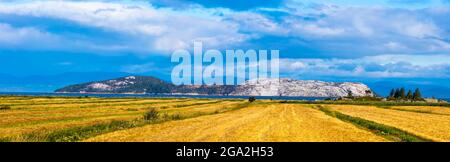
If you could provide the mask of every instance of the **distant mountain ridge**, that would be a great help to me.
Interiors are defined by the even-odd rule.
[[[310,81],[297,80],[285,78],[279,79],[260,79],[247,81],[240,85],[235,86],[231,85],[183,85],[177,86],[154,77],[144,76],[129,76],[115,79],[77,84],[64,87],[56,90],[55,92],[62,93],[129,93],[162,94],[178,94],[201,95],[220,95],[243,96],[290,96],[313,97],[339,97],[346,96],[350,93],[354,96],[373,96],[374,94],[372,90],[366,85],[361,83],[345,82],[341,83],[317,81],[310,80]]]

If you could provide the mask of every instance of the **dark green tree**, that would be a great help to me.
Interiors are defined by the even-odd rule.
[[[394,98],[395,92],[395,90],[393,88],[390,93],[388,98]]]
[[[408,92],[406,96],[406,99],[411,100],[413,99],[413,94],[411,90],[408,90]]]
[[[257,101],[256,100],[256,98],[254,97],[249,97],[248,101],[251,102]]]
[[[419,88],[417,88],[414,93],[413,96],[413,100],[418,101],[418,100],[422,100],[423,99],[420,91]]]
[[[353,92],[352,91],[348,91],[347,97],[349,98],[353,98]]]
[[[405,88],[401,88],[399,94],[400,92],[399,97],[401,99],[405,99],[406,97],[406,95]]]
[[[400,89],[397,88],[395,91],[394,96],[395,99],[398,99],[400,96]]]

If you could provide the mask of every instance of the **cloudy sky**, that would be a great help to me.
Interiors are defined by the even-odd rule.
[[[2,74],[25,76],[36,75],[49,75],[70,72],[121,72],[152,75],[167,79],[173,66],[170,62],[170,54],[176,49],[191,48],[194,40],[203,41],[205,48],[226,49],[279,49],[282,65],[281,71],[283,76],[301,79],[344,80],[370,81],[377,80],[405,80],[416,83],[439,84],[450,79],[450,0],[264,0],[160,0],[138,1],[63,1],[57,0],[37,1],[1,0],[0,5],[0,69]]]

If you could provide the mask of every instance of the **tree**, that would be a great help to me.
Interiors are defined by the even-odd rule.
[[[251,102],[257,101],[256,100],[256,98],[254,97],[249,97],[248,101]]]
[[[353,95],[352,91],[348,91],[347,97],[350,98],[354,97],[353,96]]]
[[[413,99],[413,95],[411,90],[408,90],[408,92],[406,96],[406,99],[411,100]]]
[[[393,88],[390,93],[388,98],[394,98],[395,92],[395,90]]]
[[[394,96],[395,99],[398,99],[400,96],[400,89],[397,88],[395,91]]]
[[[405,88],[401,88],[400,91],[400,92],[399,96],[400,94],[399,98],[401,99],[405,99],[406,97],[405,92]]]
[[[418,101],[418,100],[422,100],[421,92],[420,92],[419,88],[417,88],[414,93],[413,96],[413,100]]]

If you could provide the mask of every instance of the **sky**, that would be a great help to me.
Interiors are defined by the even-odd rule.
[[[4,0],[0,2],[0,70],[0,74],[19,76],[50,75],[72,72],[115,72],[157,76],[167,80],[174,64],[170,62],[170,54],[177,49],[191,49],[194,41],[202,41],[204,48],[224,50],[229,49],[280,49],[281,65],[281,76],[299,79],[313,79],[331,81],[358,81],[366,83],[389,81],[401,81],[417,85],[442,86],[449,89],[450,71],[450,0],[264,0],[172,0],[122,1],[101,0],[95,1],[72,1],[50,0],[45,1]]]

